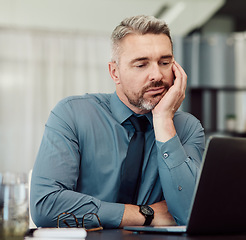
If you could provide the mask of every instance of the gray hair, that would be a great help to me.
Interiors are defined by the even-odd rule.
[[[129,34],[137,34],[142,35],[150,33],[153,34],[165,34],[170,39],[172,47],[173,47],[173,45],[171,37],[169,28],[165,22],[156,18],[152,16],[139,15],[124,19],[114,30],[112,33],[111,37],[112,59],[110,59],[114,62],[118,62],[119,60],[120,48],[120,44],[121,40]]]

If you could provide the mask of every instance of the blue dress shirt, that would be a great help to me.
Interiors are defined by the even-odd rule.
[[[60,101],[51,113],[46,124],[42,141],[33,170],[31,186],[31,214],[36,226],[49,227],[56,226],[57,216],[63,212],[73,212],[80,221],[85,213],[92,212],[98,214],[104,228],[117,228],[121,222],[124,211],[124,204],[116,203],[117,196],[120,184],[120,177],[122,165],[126,155],[129,142],[134,133],[134,129],[128,119],[133,113],[128,107],[121,102],[116,93],[111,94],[91,94],[69,97]],[[174,122],[177,133],[173,138],[164,143],[156,141],[153,128],[152,113],[146,114],[150,124],[145,136],[145,156],[142,171],[142,176],[138,199],[138,204],[151,204],[165,199],[170,212],[178,224],[186,224],[187,216],[204,149],[204,131],[199,121],[190,114],[179,111],[174,115]]]

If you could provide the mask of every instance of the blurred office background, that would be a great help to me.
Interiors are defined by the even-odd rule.
[[[169,24],[173,38],[175,59],[184,67],[188,75],[188,83],[187,96],[181,109],[192,113],[200,119],[205,128],[207,135],[214,134],[245,136],[246,130],[246,20],[245,12],[246,8],[246,0],[71,0],[0,0],[0,172],[8,171],[27,172],[32,168],[41,141],[45,123],[51,110],[59,100],[67,96],[96,92],[114,92],[114,85],[108,73],[107,64],[110,59],[110,34],[114,27],[125,17],[141,14],[152,15],[165,20]]]

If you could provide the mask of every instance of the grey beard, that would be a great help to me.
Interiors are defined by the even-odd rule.
[[[159,103],[152,103],[150,99],[150,101],[146,100],[143,98],[144,92],[151,88],[152,87],[157,87],[164,86],[167,90],[169,89],[169,85],[165,82],[159,81],[158,82],[154,82],[152,83],[148,86],[143,89],[139,98],[135,100],[134,99],[130,99],[126,94],[126,96],[128,99],[129,103],[138,108],[144,110],[150,111],[154,109],[154,107]],[[155,96],[154,97],[160,96],[159,95],[159,94]]]
[[[128,95],[127,97],[129,102],[129,103],[138,108],[144,110],[151,111],[158,103],[153,104],[153,103],[150,102],[152,101],[148,101],[144,99],[142,98],[144,97],[141,97],[137,100],[133,100],[129,98],[128,99]]]

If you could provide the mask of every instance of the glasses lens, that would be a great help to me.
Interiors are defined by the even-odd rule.
[[[82,227],[83,227],[88,231],[95,231],[102,230],[103,228],[101,224],[101,222],[97,214],[93,213],[88,213],[84,215],[82,219]]]
[[[77,219],[75,215],[71,213],[63,213],[59,215],[57,221],[57,225],[58,229],[60,227],[79,227],[79,224]]]

